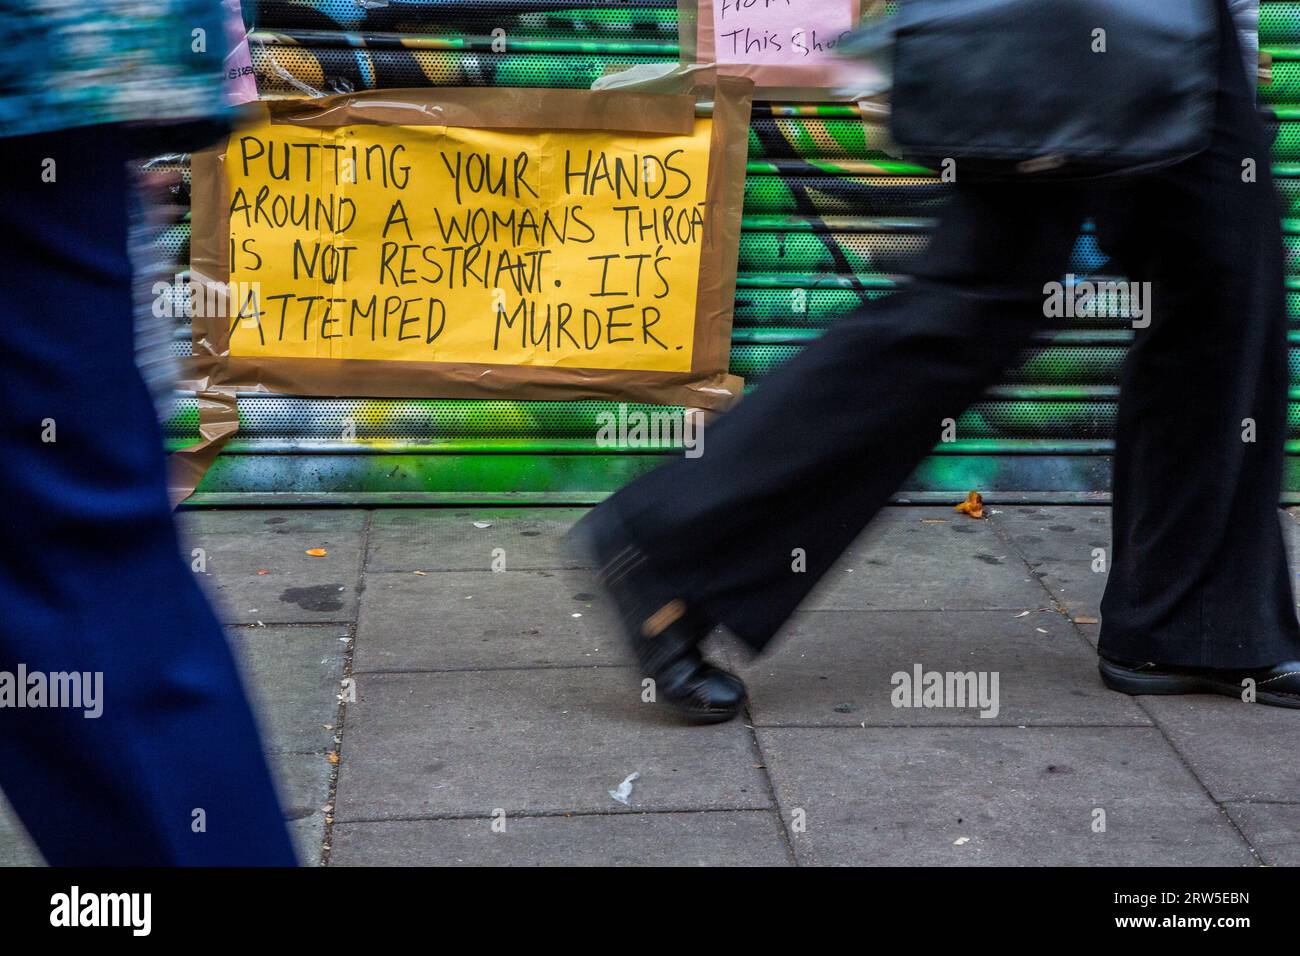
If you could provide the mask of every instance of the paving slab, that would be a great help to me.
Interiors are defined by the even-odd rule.
[[[1294,599],[1300,608],[1300,569],[1300,544],[1300,508],[1293,507],[1282,510],[1281,514],[1284,533],[1284,538],[1287,548],[1290,566],[1292,570],[1291,579]]]
[[[319,507],[308,509],[263,508],[257,509],[239,509],[203,508],[178,511],[174,517],[182,538],[220,534],[234,534],[247,537],[254,535],[270,535],[297,540],[300,536],[315,537],[323,533],[361,532],[365,526],[367,514],[366,510]]]
[[[274,754],[269,756],[285,816],[300,866],[320,865],[325,832],[330,780],[332,769],[324,755],[292,754]]]
[[[1094,571],[1094,550],[1104,550],[1104,566],[1109,569],[1111,558],[1110,508],[1066,506],[1022,507],[1011,506],[991,516],[990,520],[1024,557],[1033,573],[1051,593],[1052,597],[1076,617],[1096,619],[1100,617],[1100,606],[1109,571]]]
[[[1274,804],[1228,803],[1225,808],[1257,852],[1262,863],[1272,866],[1300,866],[1300,803]]]
[[[1110,509],[1101,507],[1063,506],[1026,507],[1010,506],[989,518],[1024,555],[1031,568],[1056,599],[1076,617],[1100,618],[1100,606],[1109,572],[1093,571],[1092,550],[1104,547],[1108,567],[1113,554]],[[1279,519],[1283,525],[1293,570],[1300,553],[1300,523],[1293,513],[1279,511]],[[1300,575],[1293,571],[1291,578],[1296,600],[1300,603]]]
[[[1152,696],[1138,698],[1217,800],[1300,802],[1300,763],[1296,743],[1300,735],[1300,710],[1287,709],[1210,695]]]
[[[273,625],[265,627],[229,627],[226,631],[244,671],[246,683],[262,728],[264,747],[270,752],[322,753],[333,748],[334,731],[349,636],[346,628],[339,625],[288,626]]]
[[[970,728],[858,729],[760,728],[759,738],[798,861],[812,865],[1252,865],[1255,861],[1246,843],[1154,728]],[[793,826],[797,810],[804,811],[804,832]],[[1094,832],[1093,826],[1103,819],[1096,811],[1104,812],[1105,832]]]
[[[1048,560],[1031,562],[1031,569],[1051,594],[1052,599],[1082,623],[1095,623],[1101,619],[1101,603],[1108,577],[1105,573],[1093,571],[1090,562]]]
[[[192,548],[201,548],[205,551],[206,572],[196,572],[223,623],[241,624],[308,623],[353,621],[360,578],[361,531],[322,529],[316,532],[273,537],[224,533],[195,536],[186,543]],[[304,553],[310,549],[325,549],[326,555],[317,557]]]
[[[44,866],[44,861],[39,851],[26,832],[7,800],[0,793],[0,866],[8,867],[29,866]]]
[[[1108,573],[1092,571],[1092,548],[1106,548],[1107,567],[1112,556],[1111,515],[1109,507],[1049,506],[1040,507],[1010,506],[991,516],[991,520],[1024,555],[1033,571],[1059,602],[1077,618],[1083,618],[1084,633],[1095,645],[1098,629],[1086,619],[1100,619],[1100,607]],[[1300,549],[1300,521],[1296,517],[1296,509],[1279,513],[1288,543],[1292,568],[1296,567]],[[1300,602],[1300,575],[1292,573],[1293,590]]]
[[[539,571],[509,570],[445,572],[421,575],[400,572],[368,573],[360,603],[357,644],[354,672],[467,669],[497,667],[609,664],[625,664],[613,608],[588,571]]]
[[[569,553],[562,540],[568,529],[590,509],[582,508],[490,508],[394,509],[376,511],[373,515],[367,571],[493,570],[493,561],[503,555],[509,570],[547,570],[582,567],[586,562]]]
[[[1009,505],[992,509],[988,520],[1003,533],[1032,561],[1091,561],[1093,548],[1111,549],[1111,508],[1095,506],[1023,506]]]
[[[400,866],[787,866],[790,862],[780,822],[773,811],[725,811],[686,813],[638,813],[506,818],[504,832],[493,832],[490,818],[335,824],[331,865]]]
[[[334,731],[323,726],[335,722],[346,645],[337,639],[347,631],[339,626],[227,628],[226,632],[245,677],[246,685],[261,727],[265,746],[301,861],[318,863],[325,825],[323,807],[328,801],[331,768],[324,753],[333,746]],[[42,859],[6,802],[0,797],[0,865],[41,865]]]
[[[904,507],[888,509],[852,544],[805,603],[804,610],[958,610],[1001,608],[1026,609],[1044,604],[1044,593],[1016,552],[1007,546],[987,521],[968,518],[945,507]]]
[[[356,682],[357,701],[348,706],[336,806],[338,821],[487,815],[499,807],[508,813],[623,810],[608,794],[633,772],[640,773],[627,810],[756,809],[771,805],[749,730],[739,721],[703,728],[684,726],[657,704],[643,703],[632,671],[620,667],[413,674],[362,674]]]
[[[1130,698],[1105,689],[1098,678],[1095,653],[1081,640],[1068,620],[1056,611],[1037,610],[1029,613],[1001,610],[933,612],[894,611],[856,612],[818,611],[798,613],[773,653],[746,664],[740,672],[751,690],[751,714],[756,725],[856,726],[867,725],[913,726],[938,724],[1009,725],[1142,725],[1151,721]],[[984,673],[985,689],[992,692],[994,674],[997,679],[997,707],[982,707],[972,698],[965,707],[894,706],[896,694],[901,702],[916,703],[905,691],[914,684],[916,666],[926,672]]]
[[[331,767],[324,756],[280,753],[268,755],[289,830],[301,865],[319,865],[325,830],[325,812],[322,808],[327,805]],[[44,861],[38,849],[28,836],[8,803],[0,795],[0,866],[44,866]]]
[[[741,667],[752,691],[751,722],[692,729],[640,698],[600,591],[563,545],[563,535],[586,508],[309,509],[203,510],[180,515],[185,547],[203,547],[209,569],[202,579],[226,610],[227,630],[248,676],[292,833],[304,864],[320,862],[333,767],[329,762],[350,622],[358,622],[352,664],[358,699],[347,706],[330,861],[334,864],[765,865],[800,863],[1300,865],[1300,769],[1292,746],[1300,714],[1213,697],[1131,699],[1102,689],[1087,641],[1096,642],[1097,624],[1070,623],[1051,606],[1046,588],[1077,618],[1095,618],[1105,576],[1091,573],[1091,548],[1110,543],[1108,508],[1009,505],[982,522],[936,507],[890,508],[852,547],[770,656],[757,660],[716,638],[710,653]],[[919,664],[927,671],[997,672],[999,716],[980,719],[977,708],[895,708],[892,677]],[[40,864],[40,856],[0,800],[0,864]],[[632,771],[640,772],[627,808],[608,795]],[[1299,513],[1282,517],[1293,556],[1300,545]],[[492,832],[490,814],[499,807],[508,813],[505,834]],[[1097,808],[1106,811],[1106,832],[1092,832]],[[792,825],[796,807],[807,812],[807,831]],[[305,556],[310,547],[326,547],[326,559]]]
[[[1095,648],[1099,647],[1100,625],[1100,620],[1099,616],[1096,620],[1081,620],[1076,616],[1074,623],[1077,631],[1084,637],[1087,642]]]

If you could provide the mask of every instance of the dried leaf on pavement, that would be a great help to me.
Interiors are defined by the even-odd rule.
[[[971,491],[964,502],[955,506],[954,510],[959,513],[967,514],[969,517],[978,519],[984,516],[982,495],[977,491]]]

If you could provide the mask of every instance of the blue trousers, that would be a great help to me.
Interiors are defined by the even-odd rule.
[[[20,707],[0,695],[0,786],[51,865],[294,865],[295,857],[240,679],[224,636],[180,551],[169,510],[162,439],[151,402],[134,364],[128,233],[128,142],[117,127],[92,127],[39,136],[0,139],[0,163],[7,180],[0,206],[0,575],[0,682],[24,669],[29,676],[24,702],[33,703],[31,674],[102,674],[102,714],[88,718],[86,708]]]

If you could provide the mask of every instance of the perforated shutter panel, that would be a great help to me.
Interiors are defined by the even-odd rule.
[[[662,452],[612,450],[596,444],[597,414],[617,407],[614,402],[479,402],[241,395],[240,433],[209,472],[198,500],[219,501],[229,494],[301,494],[319,500],[486,500],[593,501],[661,460]],[[925,242],[945,189],[935,177],[884,155],[880,129],[864,123],[853,106],[756,103],[753,115],[731,368],[759,389],[765,375],[841,316],[888,293]],[[626,0],[615,7],[573,7],[544,1],[360,4],[353,0],[268,0],[255,7],[245,0],[246,15],[255,25],[254,64],[263,96],[301,95],[303,87],[332,91],[428,85],[584,87],[615,66],[677,59],[676,3]],[[941,445],[907,484],[907,491],[950,495],[967,489],[1082,494],[1107,489],[1118,376],[1132,334],[1128,316],[1117,313],[1045,327],[1005,378],[957,420],[958,442]],[[1261,98],[1282,120],[1274,156],[1289,218],[1300,198],[1300,2],[1262,4],[1262,48],[1273,57],[1273,83],[1261,88]],[[166,430],[173,446],[196,438],[197,418],[193,397],[181,397]],[[1297,235],[1287,219],[1288,311],[1293,324],[1300,320]],[[1105,257],[1085,230],[1076,247],[1071,272],[1106,274]],[[188,227],[180,227],[163,240],[181,264],[188,260]],[[188,328],[180,327],[175,344],[178,354],[189,350]],[[493,52],[493,31],[504,30],[507,52]],[[1289,466],[1287,488],[1300,491],[1300,473]],[[1300,357],[1293,348],[1290,369],[1300,385]],[[1300,404],[1292,401],[1290,425],[1300,429]]]

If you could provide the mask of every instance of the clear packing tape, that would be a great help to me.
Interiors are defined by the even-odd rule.
[[[259,97],[248,39],[248,34],[239,0],[222,0],[222,11],[228,51],[224,62],[223,97],[226,105],[234,106],[254,101]]]

